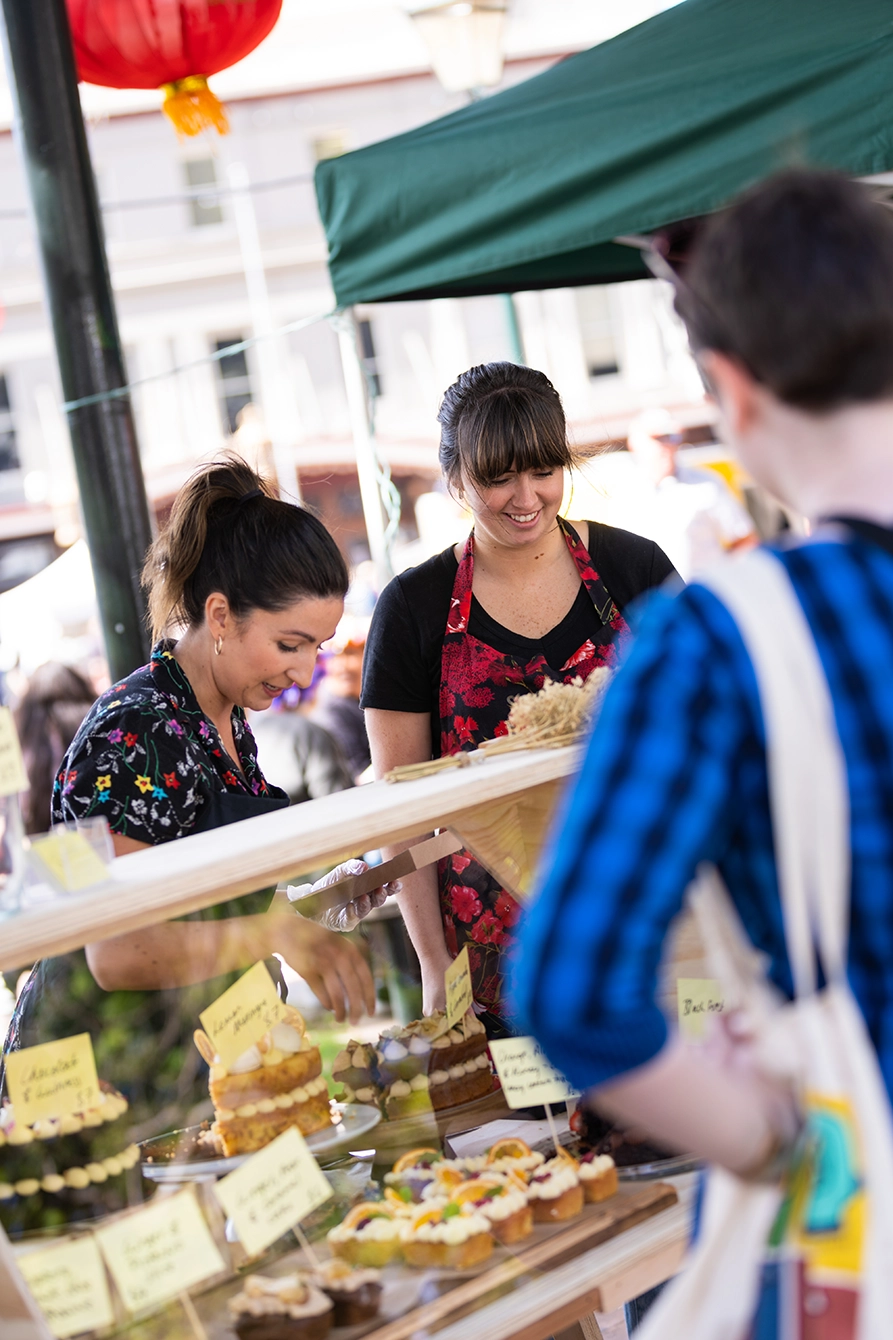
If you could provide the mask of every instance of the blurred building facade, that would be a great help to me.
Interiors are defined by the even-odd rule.
[[[316,506],[351,560],[359,562],[367,552],[337,333],[324,321],[212,363],[207,356],[258,331],[257,282],[274,328],[331,310],[324,239],[316,211],[311,175],[318,159],[353,149],[443,115],[464,101],[443,91],[431,73],[418,70],[362,71],[315,88],[305,74],[303,87],[227,97],[232,133],[224,139],[179,142],[165,118],[136,101],[92,115],[88,126],[130,379],[157,378],[135,392],[134,401],[147,487],[159,517],[193,466],[233,441],[249,458],[268,459],[271,417],[298,472],[304,498]],[[0,591],[38,569],[78,534],[76,489],[22,172],[10,129],[0,132]],[[629,419],[645,406],[668,405],[683,422],[702,423],[705,413],[700,387],[664,285],[643,283],[519,294],[514,298],[527,362],[546,371],[561,391],[577,444],[585,448],[624,436]],[[402,494],[405,539],[415,536],[414,501],[438,479],[435,412],[445,386],[472,363],[512,357],[512,342],[502,297],[374,305],[357,311],[363,358],[376,392],[377,444]],[[504,84],[535,75],[561,53],[544,48],[506,62]],[[259,249],[246,242],[245,198],[232,195],[232,183],[246,176]]]

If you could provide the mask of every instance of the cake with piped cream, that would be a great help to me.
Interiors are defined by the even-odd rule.
[[[210,1132],[223,1157],[257,1151],[293,1125],[305,1136],[332,1124],[327,1081],[323,1078],[320,1052],[306,1034],[303,1018],[298,1011],[288,1006],[285,1017],[227,1067],[222,1064],[206,1034],[199,1030],[195,1034],[196,1044],[209,1065],[209,1088],[216,1116]]]

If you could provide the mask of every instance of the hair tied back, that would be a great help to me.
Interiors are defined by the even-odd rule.
[[[255,488],[241,495],[237,500],[238,504],[241,505],[247,503],[255,498],[265,496],[264,491],[260,488]]]

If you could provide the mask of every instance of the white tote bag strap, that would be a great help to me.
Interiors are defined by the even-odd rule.
[[[816,990],[816,947],[828,982],[845,978],[849,919],[849,798],[845,766],[828,685],[808,623],[782,564],[765,550],[756,550],[699,578],[725,604],[736,621],[756,675],[764,721],[769,789],[775,850],[788,953],[797,996],[809,995]]]

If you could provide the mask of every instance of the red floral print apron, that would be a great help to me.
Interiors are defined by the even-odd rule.
[[[556,673],[540,653],[526,664],[487,645],[467,632],[471,610],[474,562],[474,534],[469,535],[454,583],[442,654],[440,700],[441,755],[474,750],[482,741],[507,733],[506,723],[511,701],[521,693],[539,691],[548,680],[567,683],[576,677],[587,678],[596,667],[616,664],[617,651],[613,640],[628,627],[593,564],[589,553],[569,525],[559,521],[572,557],[602,625],[604,643],[587,639]],[[455,955],[467,943],[476,1003],[501,1017],[502,957],[513,943],[513,930],[519,915],[519,903],[464,849],[439,862],[439,892],[447,947]]]

